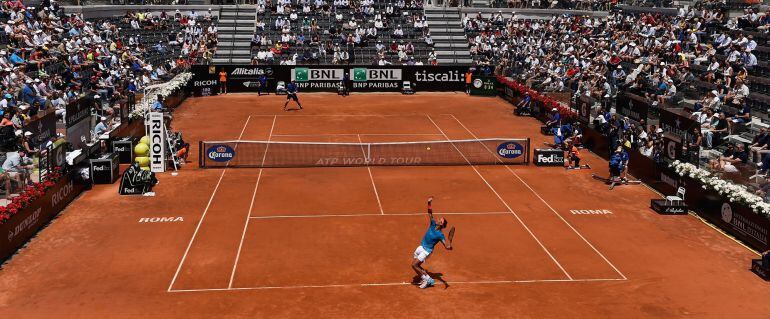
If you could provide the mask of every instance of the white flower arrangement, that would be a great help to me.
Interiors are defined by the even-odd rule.
[[[150,109],[152,105],[157,99],[157,95],[161,95],[165,99],[175,93],[179,90],[187,86],[188,82],[192,79],[193,74],[189,72],[184,72],[177,75],[167,82],[147,87],[141,100],[136,103],[135,107],[130,116],[133,119],[143,118]]]
[[[756,213],[764,216],[770,218],[770,204],[764,202],[763,198],[748,191],[746,186],[733,183],[725,180],[704,169],[699,168],[692,164],[688,163],[684,163],[677,160],[670,165],[679,176],[686,176],[700,182],[704,190],[713,190],[725,197],[731,202],[740,203],[750,207]]]

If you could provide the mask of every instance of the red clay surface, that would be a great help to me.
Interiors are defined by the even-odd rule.
[[[161,173],[156,198],[117,196],[117,185],[99,186],[83,195],[0,271],[0,313],[5,318],[210,318],[214,317],[249,318],[300,317],[361,318],[446,317],[571,318],[768,318],[770,286],[747,270],[754,254],[690,216],[659,216],[648,209],[649,199],[658,196],[643,186],[623,186],[611,191],[590,177],[591,172],[605,174],[606,163],[584,151],[594,170],[569,171],[529,166],[388,167],[249,169],[198,169],[196,158],[175,176]],[[539,124],[532,119],[511,116],[511,106],[499,99],[468,97],[462,94],[423,94],[412,96],[389,94],[362,94],[344,98],[327,94],[302,94],[305,111],[281,112],[282,97],[243,95],[189,99],[175,114],[175,125],[197,149],[197,140],[337,141],[342,142],[411,141],[503,137],[531,137],[535,148],[549,139],[539,135]],[[438,247],[425,266],[447,283],[423,291],[412,285],[411,256],[427,225],[424,200],[434,194],[436,212],[458,228],[453,252]],[[575,215],[569,211],[582,209],[609,210],[611,215]],[[141,218],[180,217],[184,221],[144,223]]]

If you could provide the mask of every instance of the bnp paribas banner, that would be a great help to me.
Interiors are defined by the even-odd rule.
[[[353,77],[352,90],[381,91],[400,91],[403,85],[403,70],[399,68],[382,69],[360,68],[353,68]]]
[[[324,91],[335,92],[343,80],[351,92],[396,92],[401,90],[405,82],[409,82],[415,91],[461,91],[465,90],[464,75],[468,68],[467,66],[342,66],[336,65],[328,66],[292,66],[278,65],[270,66],[254,65],[224,65],[220,66],[198,65],[192,67],[194,77],[191,86],[194,96],[216,95],[222,90],[221,71],[225,71],[228,92],[256,92],[260,90],[274,92],[279,82],[286,83],[293,80],[297,82],[300,92]]]
[[[290,79],[296,81],[300,90],[308,89],[313,90],[328,90],[326,89],[336,90],[340,83],[345,78],[346,70],[342,68],[320,68],[300,67],[290,68]]]

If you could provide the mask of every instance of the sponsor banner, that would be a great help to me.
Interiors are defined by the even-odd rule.
[[[165,151],[166,145],[164,120],[163,113],[157,112],[149,112],[147,125],[150,142],[150,167],[152,172],[165,172]]]
[[[392,91],[399,91],[403,85],[403,71],[399,68],[380,69],[378,68],[352,68],[352,90],[369,90]]]
[[[251,79],[255,80],[260,78],[260,77],[264,76],[269,78],[273,76],[273,67],[269,66],[242,66],[240,67],[236,67],[227,72],[229,76],[227,80],[234,79]]]
[[[400,81],[403,79],[402,74],[402,70],[397,68],[385,69],[356,68],[353,68],[353,76],[352,80],[355,82],[380,81]]]
[[[431,87],[431,90],[440,91],[461,91],[465,89],[465,81],[464,76],[469,67],[457,66],[455,67],[422,67],[411,70],[407,70],[414,76],[409,80],[413,79],[416,83]],[[447,86],[445,90],[440,89],[442,84]]]
[[[275,91],[274,70],[272,66],[240,66],[232,68],[228,72],[228,92],[256,92],[260,90],[265,91]],[[201,91],[201,96],[212,95],[212,92],[218,92],[219,82],[215,77],[216,83],[208,85],[213,89],[208,92]],[[261,79],[264,78],[266,83],[264,89],[262,86]]]
[[[193,79],[188,83],[188,87],[191,91],[191,95],[198,97],[216,95],[220,85],[217,70],[214,66],[205,66],[197,65],[192,68],[194,75]]]
[[[8,221],[4,224],[0,226],[0,260],[4,260],[11,256],[16,250],[27,242],[31,237],[35,235],[40,228],[46,224],[83,191],[84,187],[82,184],[76,183],[66,175],[40,198],[27,207],[22,209]]]
[[[763,216],[756,214],[748,207],[741,204],[733,203],[724,199],[718,203],[709,203],[708,207],[704,207],[701,211],[705,213],[704,218],[726,230],[759,251],[764,251],[768,250],[768,232],[770,232],[770,220]]]
[[[347,74],[348,87],[351,92],[373,92],[392,91],[396,92],[402,90],[404,81],[410,82],[415,92],[426,91],[465,91],[464,74],[468,70],[468,66],[370,66],[360,67],[334,65],[324,66],[285,66],[279,65],[267,67],[261,66],[239,65],[208,66],[204,65],[194,65],[191,69],[194,75],[191,83],[193,94],[197,96],[217,95],[219,88],[219,72],[224,68],[228,78],[228,92],[256,92],[258,88],[258,80],[263,74],[267,79],[267,91],[274,92],[279,81],[287,83],[293,79],[297,82],[300,92],[323,91],[336,92],[340,83]]]
[[[494,77],[476,77],[474,76],[471,83],[470,92],[471,95],[484,96],[497,96],[497,79]]]
[[[683,146],[680,140],[671,134],[664,134],[664,153],[665,157],[671,160],[683,160]]]
[[[205,87],[215,87],[219,84],[219,80],[215,79],[206,79],[208,80],[203,80],[193,81],[192,84],[194,88]]]
[[[655,211],[663,215],[684,215],[688,214],[688,206],[680,204],[673,203],[675,204],[668,204],[667,200],[663,199],[651,199],[651,208]]]
[[[762,264],[762,259],[753,259],[752,261],[752,265],[751,270],[757,274],[757,275],[766,280],[770,280],[770,269],[766,268],[766,266]]]
[[[53,169],[55,167],[63,167],[66,163],[66,155],[67,149],[65,143],[63,143],[51,149],[49,156],[49,169]]]
[[[155,181],[154,173],[143,170],[136,165],[131,165],[123,173],[119,190],[119,195],[140,195],[145,193],[151,191],[154,185],[154,179]]]
[[[91,177],[94,184],[111,184],[116,180],[119,174],[119,162],[117,154],[113,153],[109,153],[96,159],[90,159]]]
[[[295,67],[290,70],[290,80],[296,81],[299,89],[336,89],[339,83],[345,78],[346,70],[341,68],[321,68],[299,67]]]
[[[629,118],[637,122],[647,122],[649,109],[649,105],[646,100],[638,96],[627,93],[619,94],[617,98],[616,108],[616,112],[621,115]]]
[[[554,166],[563,167],[565,162],[564,151],[557,149],[534,149],[534,162],[536,166]]]
[[[234,159],[236,153],[234,149],[228,145],[222,144],[218,144],[220,145],[216,145],[209,147],[206,151],[206,156],[209,160],[217,162],[228,162]]]
[[[88,98],[82,98],[69,103],[66,107],[66,115],[65,119],[67,128],[77,125],[84,120],[89,119],[91,112],[91,100]]]
[[[55,112],[52,110],[38,117],[24,125],[23,130],[32,133],[30,139],[30,143],[34,147],[44,144],[53,137],[56,136],[56,120]]]
[[[65,167],[66,161],[66,157],[67,143],[62,143],[57,146],[43,150],[48,152],[48,156],[41,157],[38,165],[41,171],[47,170],[48,171],[54,171],[58,167]]]
[[[659,125],[665,132],[670,133],[678,137],[682,141],[686,141],[690,130],[694,127],[698,127],[699,123],[693,119],[689,118],[687,113],[682,109],[660,108],[659,111],[660,123]]]
[[[574,108],[577,110],[578,116],[578,121],[584,124],[588,124],[590,122],[591,108],[595,102],[592,98],[581,95],[577,100],[576,98],[576,104]]]
[[[71,126],[68,124],[66,131],[66,138],[67,142],[71,144],[74,149],[85,149],[87,145],[91,140],[91,124],[90,113],[88,118],[83,119]]]
[[[671,169],[667,167],[662,167],[658,171],[658,180],[653,187],[660,192],[664,194],[674,194],[677,190],[682,185],[679,178],[679,175]]]
[[[134,158],[133,153],[133,138],[128,137],[115,140],[113,140],[111,145],[112,147],[111,152],[118,155],[119,162],[122,164],[128,164],[132,163]]]
[[[522,156],[526,151],[525,147],[521,144],[513,141],[509,141],[501,144],[497,148],[497,154],[501,157],[509,159],[513,159]]]
[[[295,67],[291,69],[291,80],[298,82],[321,81],[339,81],[343,80],[345,73],[345,69],[339,68],[319,68],[299,67]]]

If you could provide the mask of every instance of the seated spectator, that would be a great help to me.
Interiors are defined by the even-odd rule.
[[[713,121],[711,127],[703,131],[704,135],[706,138],[706,147],[711,148],[721,143],[721,139],[728,133],[728,129],[729,125],[725,117],[724,113],[715,113]]]
[[[748,160],[748,153],[741,142],[736,146],[731,143],[728,147],[719,158],[710,162],[711,168],[718,171],[722,171],[728,173],[736,173],[739,171],[736,165],[741,164],[745,164]]]
[[[754,137],[751,144],[749,146],[750,156],[750,160],[755,163],[759,163],[765,154],[770,153],[770,135],[763,126],[759,131]]]
[[[14,181],[23,186],[32,185],[31,174],[33,169],[32,160],[26,157],[26,151],[22,150],[17,152],[7,152],[5,161],[3,162],[2,167],[3,171],[7,172],[12,181]]]
[[[741,109],[739,113],[734,115],[730,118],[728,122],[729,126],[729,131],[734,132],[735,125],[746,125],[752,121],[751,110],[749,106],[744,104]]]
[[[153,103],[151,109],[158,112],[163,111],[163,107],[164,107],[162,102],[163,100],[163,96],[159,94],[158,94],[156,99]]]
[[[102,135],[108,132],[107,122],[107,118],[103,116],[99,118],[99,121],[94,128],[93,133],[95,137],[101,136]]]
[[[648,140],[640,147],[639,151],[642,155],[647,157],[652,159],[654,147],[654,143],[652,140]]]

